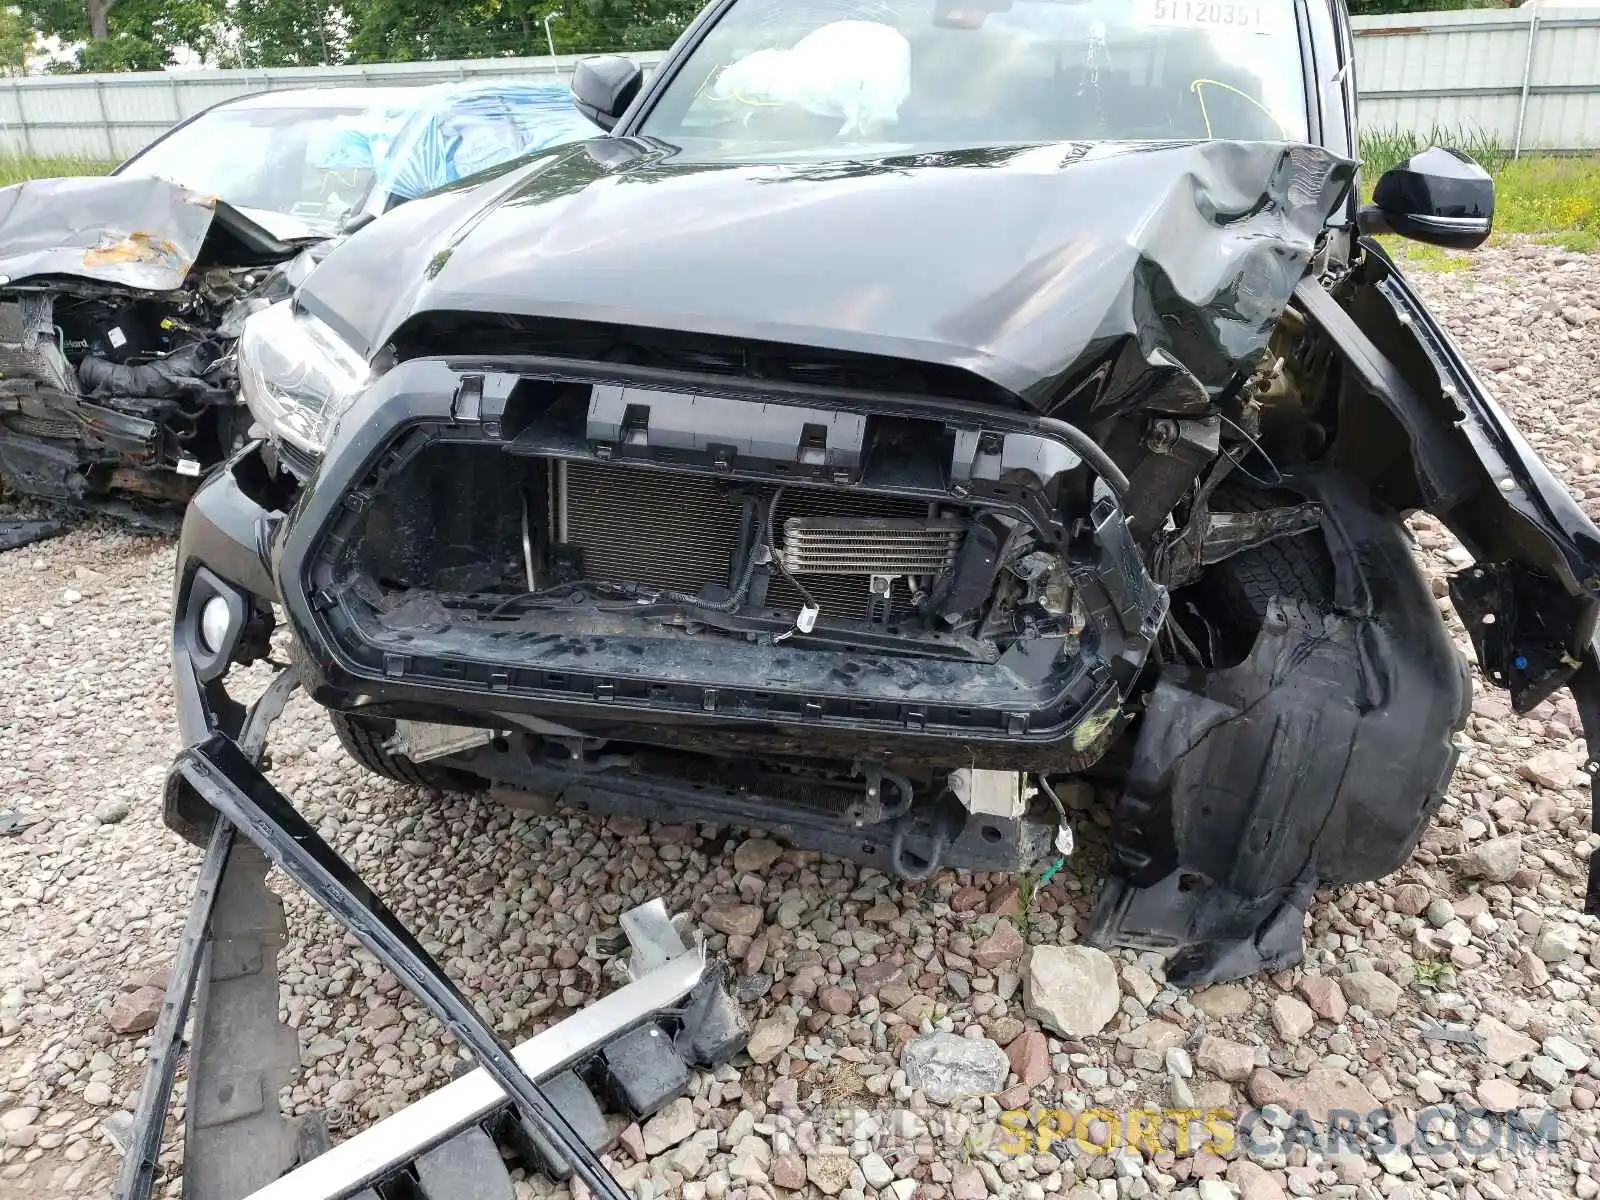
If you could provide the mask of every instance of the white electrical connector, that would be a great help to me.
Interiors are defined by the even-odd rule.
[[[820,612],[820,607],[811,603],[807,603],[802,606],[797,616],[793,627],[786,631],[773,637],[773,643],[778,644],[784,642],[797,633],[806,634],[813,630]]]

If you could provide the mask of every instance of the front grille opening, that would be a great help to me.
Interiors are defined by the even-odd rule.
[[[439,632],[462,620],[497,631],[631,637],[685,634],[759,640],[814,634],[808,643],[991,661],[1016,631],[1050,629],[1049,612],[1021,612],[1057,600],[1047,554],[1012,551],[1010,571],[999,564],[1000,541],[982,510],[837,486],[774,485],[682,470],[509,453],[498,443],[434,441],[375,482],[358,529],[346,542],[351,584],[391,635]],[[524,416],[537,421],[567,402],[557,385],[528,390]],[[975,593],[967,573],[977,559],[989,564]]]
[[[424,449],[386,484],[383,498],[368,511],[357,555],[363,573],[394,599],[419,591],[511,598],[529,590],[530,565],[537,591],[583,580],[710,598],[726,597],[735,586],[774,489],[681,472],[511,455],[480,445],[436,443]],[[935,510],[925,501],[833,489],[792,486],[782,490],[772,538],[792,573],[828,619],[898,625],[916,618],[914,586],[923,589],[954,555],[966,530],[966,516]],[[749,615],[792,621],[804,603],[798,589],[777,570],[762,570],[750,594]],[[541,402],[547,412],[565,403],[558,384],[527,392],[526,416]],[[872,591],[874,574],[889,575],[887,596]]]

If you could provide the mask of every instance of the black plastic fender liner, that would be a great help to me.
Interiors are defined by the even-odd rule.
[[[1181,986],[1194,986],[1291,965],[1303,956],[1302,921],[1315,886],[1378,879],[1405,863],[1443,798],[1456,757],[1453,734],[1465,724],[1471,696],[1465,661],[1453,645],[1396,517],[1372,507],[1359,487],[1340,477],[1319,474],[1293,486],[1324,505],[1323,531],[1336,571],[1332,605],[1303,600],[1275,600],[1250,655],[1238,666],[1212,670],[1167,666],[1149,698],[1117,817],[1113,870],[1091,920],[1090,941],[1176,951],[1167,978]]]

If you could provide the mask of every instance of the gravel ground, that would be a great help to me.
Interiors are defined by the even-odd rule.
[[[1027,956],[1027,946],[1071,945],[1097,886],[1097,811],[1079,815],[1089,849],[1019,915],[1012,880],[948,874],[920,888],[728,831],[526,814],[392,786],[346,761],[320,711],[297,699],[274,734],[275,777],[437,953],[506,1035],[518,1039],[614,986],[591,945],[626,905],[657,895],[700,918],[712,948],[739,961],[740,992],[757,1024],[750,1063],[697,1077],[692,1097],[624,1138],[611,1161],[639,1196],[756,1200],[802,1190],[852,1198],[1185,1196],[1594,1197],[1600,1188],[1596,1103],[1600,1090],[1600,941],[1595,920],[1579,915],[1590,835],[1575,711],[1565,695],[1527,719],[1511,716],[1504,694],[1479,691],[1451,798],[1411,863],[1395,878],[1318,897],[1302,969],[1184,996],[1164,986],[1158,957],[1071,949]],[[164,641],[172,543],[93,526],[0,559],[0,804],[40,820],[0,849],[0,1198],[103,1195],[117,1158],[103,1124],[132,1103],[147,1039],[112,1029],[156,998],[184,915],[199,854],[160,825],[158,789],[176,744]],[[1481,251],[1470,270],[1415,279],[1552,468],[1600,516],[1600,260],[1527,244]],[[1401,1130],[1438,1103],[1554,1113],[1566,1140],[1558,1151],[1470,1154],[1485,1132],[1462,1121],[1460,1150],[1330,1157],[1292,1143],[1277,1155],[1190,1154],[1096,1155],[1066,1141],[1035,1154],[1005,1155],[981,1136],[1003,1105],[1073,1109],[1175,1106],[1394,1109]],[[459,1058],[434,1021],[293,888],[286,888],[292,940],[283,957],[282,1007],[301,1038],[305,1073],[289,1104],[330,1109],[351,1130],[447,1080]],[[1415,522],[1419,551],[1438,582],[1463,552],[1427,518]],[[1426,1038],[1418,1031],[1435,1020],[1477,1029],[1480,1044]],[[849,1154],[822,1152],[823,1116],[864,1107],[831,1142]],[[945,1103],[937,1097],[976,1082],[1005,1096]],[[521,1196],[567,1193],[536,1178],[516,1183]],[[1053,987],[1048,976],[1065,965],[1081,986]]]

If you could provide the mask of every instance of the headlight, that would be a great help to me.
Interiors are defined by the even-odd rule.
[[[293,301],[283,301],[250,316],[245,322],[237,347],[240,392],[253,417],[274,437],[281,438],[311,454],[321,456],[337,422],[369,383],[373,373],[367,362],[321,320],[294,309]]]

